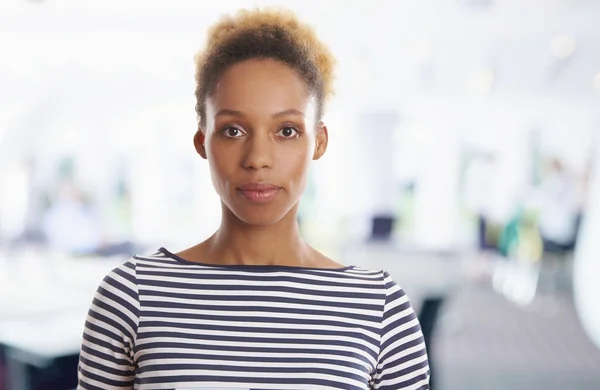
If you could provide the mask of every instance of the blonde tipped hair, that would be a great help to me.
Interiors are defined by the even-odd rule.
[[[288,10],[272,9],[241,10],[233,15],[225,15],[209,29],[206,47],[196,55],[196,110],[200,126],[204,126],[206,100],[212,92],[221,74],[231,66],[242,61],[252,59],[272,59],[283,63],[296,70],[306,83],[309,92],[316,97],[318,116],[322,118],[325,101],[333,94],[333,74],[335,60],[327,46],[318,39],[312,27],[299,21],[294,13]]]

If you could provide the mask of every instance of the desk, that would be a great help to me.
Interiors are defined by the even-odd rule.
[[[413,302],[416,311],[422,296],[447,295],[456,289],[463,282],[463,271],[459,260],[463,253],[460,249],[444,251],[433,251],[417,248],[409,248],[401,244],[391,242],[373,243],[345,243],[340,251],[343,263],[359,266],[375,270],[382,269],[389,272],[392,277],[405,291]]]
[[[48,370],[58,362],[66,360],[73,370],[58,370],[54,383],[43,387],[54,390],[60,390],[56,383],[66,384],[64,388],[76,388],[76,360],[79,352],[85,319],[94,294],[103,277],[124,260],[96,259],[75,259],[36,254],[37,258],[18,258],[10,259],[10,265],[5,258],[0,271],[2,282],[0,286],[0,345],[3,350],[7,368],[7,385],[9,390],[28,390],[41,380],[35,376],[47,375]]]
[[[79,310],[28,320],[6,321],[0,323],[0,344],[4,346],[4,351],[7,367],[8,390],[31,390],[31,376],[30,367],[42,371],[47,369],[59,359],[68,358],[78,355],[81,343],[81,337],[86,316],[87,308],[83,308]],[[60,373],[70,379],[71,385],[76,377],[76,372]]]

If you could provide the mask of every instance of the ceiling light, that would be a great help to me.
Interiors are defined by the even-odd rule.
[[[576,48],[575,41],[573,37],[566,35],[559,35],[553,40],[551,47],[551,52],[553,56],[559,59],[566,59],[572,56]]]
[[[431,43],[428,39],[423,38],[416,41],[413,48],[415,57],[419,63],[425,62],[431,58],[433,54],[433,47]]]
[[[474,72],[470,77],[468,86],[469,92],[480,95],[485,95],[490,93],[494,82],[494,74],[492,68],[482,68]]]

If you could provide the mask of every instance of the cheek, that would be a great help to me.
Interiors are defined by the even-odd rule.
[[[231,153],[228,153],[220,148],[215,148],[214,145],[207,144],[207,159],[212,177],[213,181],[217,185],[216,181],[222,182],[227,181],[227,177],[232,173],[233,167],[234,161],[233,161]]]
[[[302,185],[301,183],[307,175],[308,173],[309,166],[312,160],[313,151],[308,145],[303,145],[300,147],[286,148],[282,148],[278,159],[280,165],[290,176],[290,181],[297,182],[299,183],[296,185]]]

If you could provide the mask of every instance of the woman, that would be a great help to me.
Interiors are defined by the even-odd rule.
[[[204,242],[175,254],[163,248],[151,256],[136,256],[109,274],[99,288],[86,321],[79,370],[79,389],[131,388],[144,389],[427,389],[429,376],[427,357],[420,327],[404,291],[385,272],[340,265],[307,245],[300,237],[296,216],[311,160],[318,160],[327,150],[328,133],[322,119],[325,100],[331,91],[333,60],[327,48],[317,40],[312,30],[287,13],[271,11],[243,11],[233,17],[224,17],[210,32],[207,49],[197,57],[196,92],[199,126],[193,141],[198,154],[208,161],[214,186],[222,201],[222,223],[216,233]]]

